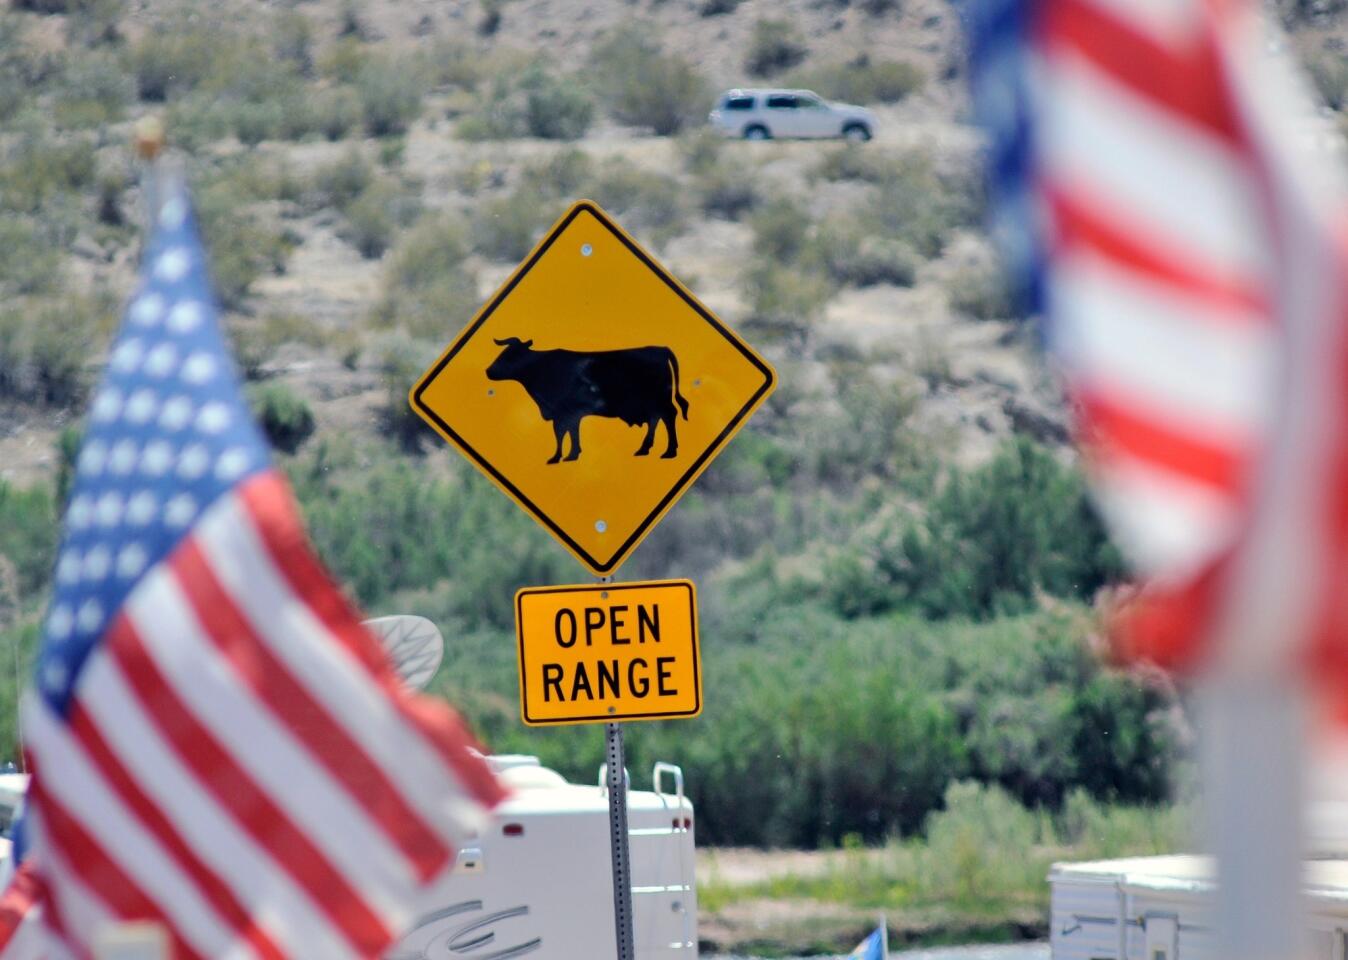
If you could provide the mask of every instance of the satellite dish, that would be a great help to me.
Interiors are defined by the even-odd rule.
[[[444,639],[435,624],[423,617],[408,615],[394,615],[365,621],[363,625],[379,638],[397,673],[410,688],[422,691],[434,676],[442,661],[444,650]]]

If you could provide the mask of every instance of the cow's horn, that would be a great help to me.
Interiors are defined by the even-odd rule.
[[[510,337],[512,338],[500,339],[494,339],[494,343],[499,346],[510,346],[521,342],[518,338]]]

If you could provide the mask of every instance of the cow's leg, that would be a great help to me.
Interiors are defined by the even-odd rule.
[[[671,459],[677,457],[678,445],[676,426],[676,413],[672,404],[661,416],[661,420],[665,425],[667,433],[667,447],[662,455],[662,459]]]
[[[653,444],[656,430],[658,422],[658,418],[653,418],[646,425],[647,431],[643,441],[640,447],[635,454],[637,456],[644,456],[648,454]]]
[[[569,424],[568,428],[571,438],[571,449],[569,454],[565,458],[566,461],[575,461],[579,457],[581,452],[580,435],[580,422],[579,420]]]
[[[564,425],[554,421],[553,426],[555,436],[556,446],[554,454],[547,462],[549,464],[557,464],[561,459],[564,439],[566,434],[566,428]]]

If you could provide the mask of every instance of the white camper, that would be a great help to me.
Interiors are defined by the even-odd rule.
[[[515,793],[499,808],[489,832],[465,843],[455,868],[414,930],[386,956],[391,960],[437,960],[464,955],[480,960],[501,960],[528,956],[530,960],[570,960],[611,957],[616,953],[608,807],[602,769],[598,786],[571,784],[531,756],[495,756],[487,759]],[[683,776],[678,767],[658,762],[653,771],[652,791],[627,791],[636,960],[684,960],[697,957],[697,937],[693,807],[683,794]]]
[[[1174,855],[1055,864],[1049,875],[1051,898],[1050,935],[1052,960],[1217,960],[1211,928],[1213,863],[1208,857]],[[1311,960],[1348,960],[1348,859],[1313,860],[1307,864],[1306,879],[1311,915]]]

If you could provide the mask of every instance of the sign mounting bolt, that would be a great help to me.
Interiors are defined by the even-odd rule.
[[[593,252],[593,248],[591,244],[587,243],[582,245],[581,252],[582,256],[589,257]]]
[[[601,519],[601,520],[596,521],[595,526],[596,531],[602,534],[607,531],[607,525],[606,521]]]

